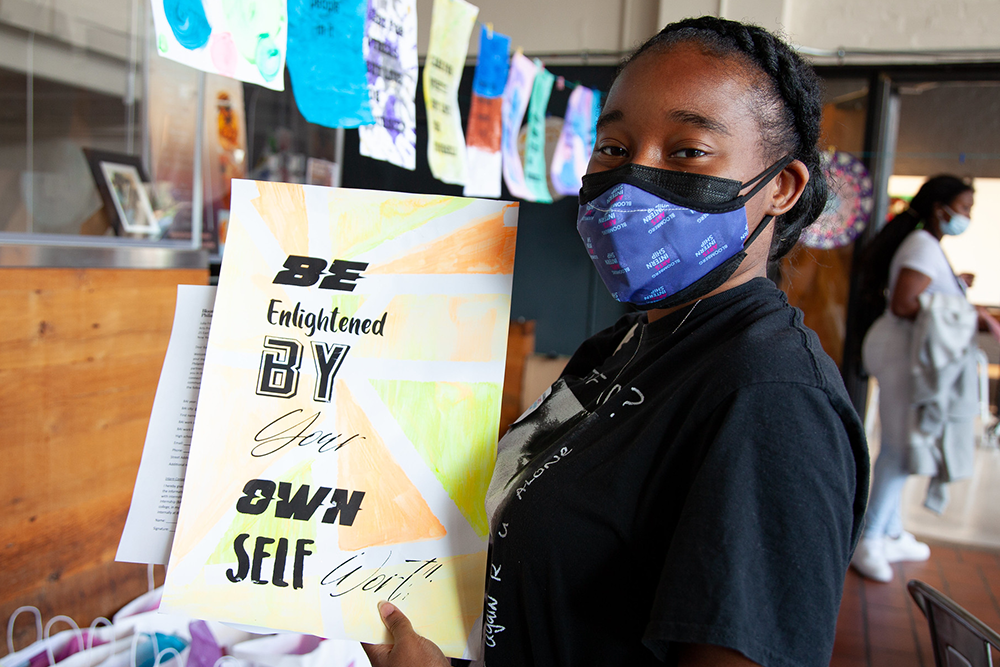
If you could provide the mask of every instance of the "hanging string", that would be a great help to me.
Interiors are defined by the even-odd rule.
[[[49,639],[52,626],[59,621],[65,622],[72,627],[81,648],[84,644],[83,634],[77,623],[70,617],[63,615],[57,615],[49,620],[45,627],[43,636],[45,640]],[[49,660],[50,667],[54,667],[56,662],[51,642],[46,642],[46,653]]]

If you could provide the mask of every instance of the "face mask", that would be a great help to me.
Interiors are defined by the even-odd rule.
[[[616,301],[630,303],[641,309],[668,308],[702,297],[722,285],[735,271],[746,256],[746,249],[768,224],[770,216],[761,221],[753,235],[749,236],[745,204],[792,161],[793,156],[787,156],[745,184],[735,180],[630,164],[608,171],[585,175],[581,189],[577,229],[602,280]],[[742,197],[738,192],[755,183],[754,187]]]
[[[949,206],[944,206],[945,210],[949,213],[950,219],[946,222],[941,222],[939,226],[942,233],[946,235],[961,235],[969,226],[972,223],[969,217],[956,213]]]

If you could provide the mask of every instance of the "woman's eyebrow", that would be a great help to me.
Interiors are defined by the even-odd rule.
[[[668,113],[668,118],[673,121],[692,125],[713,132],[728,136],[732,136],[726,125],[720,121],[689,110],[675,110]]]
[[[612,110],[601,115],[598,119],[596,125],[596,129],[600,129],[609,124],[614,122],[618,122],[624,119],[623,113],[619,110]]]

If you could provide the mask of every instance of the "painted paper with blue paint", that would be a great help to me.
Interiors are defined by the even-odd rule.
[[[517,198],[531,200],[531,194],[525,182],[524,168],[517,147],[518,135],[529,101],[535,76],[539,68],[519,51],[511,59],[509,74],[502,98],[502,132],[501,145],[503,178],[511,195]]]
[[[365,31],[364,56],[366,62],[369,99],[374,124],[359,127],[360,155],[385,161],[410,170],[415,170],[416,135],[415,99],[418,71],[417,40],[417,18],[415,0],[369,0]]]
[[[283,90],[285,57],[288,37],[288,17],[286,0],[151,0],[158,53],[162,56],[200,70],[218,74],[277,90]]]
[[[302,115],[310,122],[326,126],[351,128],[373,123],[366,75],[367,69],[363,54],[364,28],[368,5],[366,0],[338,0],[334,1],[288,0],[289,26],[289,50],[288,63],[295,100]]]
[[[577,86],[570,95],[561,133],[553,154],[550,170],[550,177],[553,190],[560,195],[573,196],[577,195],[582,185],[582,177],[586,171],[596,138],[596,126],[600,105],[600,93],[583,86]]]
[[[481,30],[479,53],[473,81],[473,92],[483,98],[494,98],[502,95],[508,77],[510,37],[491,30],[484,25]]]
[[[536,62],[538,71],[533,84],[528,112],[527,134],[525,148],[524,178],[529,191],[531,201],[542,203],[552,203],[552,197],[547,185],[547,172],[545,154],[545,120],[547,107],[556,76],[542,67],[540,62]]]

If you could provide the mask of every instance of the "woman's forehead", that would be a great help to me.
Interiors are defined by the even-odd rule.
[[[734,57],[717,55],[694,44],[681,43],[665,48],[654,49],[640,55],[629,63],[617,78],[609,94],[605,109],[605,116],[613,114],[619,119],[628,121],[630,113],[643,112],[665,114],[675,120],[701,119],[726,125],[724,118],[745,116],[753,97],[754,78],[746,64]]]

